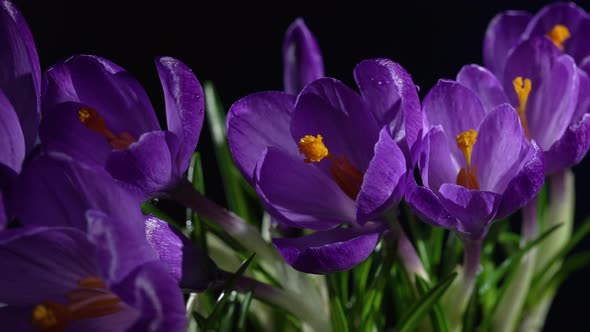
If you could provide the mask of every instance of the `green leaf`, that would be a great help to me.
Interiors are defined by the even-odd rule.
[[[422,319],[434,306],[443,295],[453,281],[457,276],[457,272],[451,274],[439,282],[436,286],[431,289],[420,298],[419,301],[412,305],[401,318],[395,330],[401,332],[415,331],[415,327]]]
[[[554,264],[558,261],[562,259],[590,232],[590,218],[587,218],[579,228],[575,232],[571,238],[564,247],[560,250],[550,259],[546,263],[533,278],[532,285],[536,285],[542,280],[544,280],[545,276]]]
[[[558,224],[547,230],[533,241],[529,241],[524,247],[511,256],[500,266],[492,277],[488,279],[487,283],[480,288],[480,296],[484,297],[486,292],[490,287],[495,286],[507,273],[507,275],[495,299],[494,305],[492,309],[484,315],[484,319],[480,329],[482,331],[487,331],[490,327],[497,308],[515,276],[518,269],[517,268],[523,256],[533,248],[541,243],[552,233],[562,225]]]
[[[345,332],[349,331],[347,319],[345,314],[341,303],[338,297],[333,297],[330,301],[332,327],[333,331]]]
[[[233,161],[227,141],[225,118],[226,114],[219,98],[212,83],[210,82],[205,82],[204,87],[207,117],[213,143],[216,158],[222,179],[229,208],[245,220],[252,220],[250,217],[249,205],[244,194],[241,184],[242,178]]]
[[[208,250],[206,236],[207,228],[205,222],[191,209],[187,208],[186,212],[187,214],[187,220],[191,220],[189,225],[187,221],[186,227],[190,234],[191,239],[200,243],[202,248],[207,252]],[[191,158],[187,172],[187,177],[197,191],[205,195],[205,187],[202,164],[200,154],[201,153],[195,152]]]
[[[435,302],[433,309],[430,315],[431,321],[434,331],[439,332],[446,332],[450,331],[450,327],[448,319],[445,313],[439,303]],[[416,285],[419,292],[422,297],[427,293],[429,289],[429,283],[420,277],[416,275]]]
[[[239,332],[240,331],[246,331],[246,322],[248,314],[248,312],[253,296],[253,292],[249,292],[245,294],[245,295],[241,305],[239,317],[237,327]]]

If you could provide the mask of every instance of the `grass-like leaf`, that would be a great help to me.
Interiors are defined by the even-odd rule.
[[[438,302],[434,302],[433,309],[430,315],[432,326],[435,332],[446,332],[450,331],[450,325],[446,314]],[[416,286],[421,296],[427,293],[430,287],[428,282],[416,275]]]
[[[421,297],[415,304],[410,307],[402,317],[395,330],[399,332],[405,332],[414,331],[416,326],[422,319],[434,306],[442,296],[457,276],[456,272],[444,278],[440,282]]]

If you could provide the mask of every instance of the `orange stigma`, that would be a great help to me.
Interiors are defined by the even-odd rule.
[[[111,131],[107,128],[106,123],[103,117],[94,109],[86,107],[82,107],[78,112],[78,117],[81,123],[85,125],[85,127],[104,136],[112,147],[116,149],[124,149],[136,141],[129,133],[125,132],[122,133],[118,136]]]
[[[322,135],[319,134],[315,136],[310,135],[306,135],[300,139],[298,144],[299,152],[305,156],[304,162],[306,163],[319,162],[326,158],[331,162],[330,172],[334,180],[344,193],[355,201],[360,191],[363,180],[363,174],[355,167],[344,156],[336,158],[330,154],[328,149],[324,143]]]
[[[565,26],[560,24],[556,24],[551,31],[546,34],[546,35],[554,44],[558,48],[563,51],[564,49],[563,43],[568,39],[572,36],[571,35],[569,29]]]
[[[471,159],[473,147],[476,142],[477,136],[478,135],[477,131],[471,129],[461,133],[456,137],[457,146],[462,152],[465,158],[466,163],[466,167],[462,167],[459,172],[457,176],[456,182],[457,184],[469,189],[479,189],[479,184],[477,178],[477,168],[471,164]]]
[[[96,318],[116,313],[123,309],[120,298],[108,290],[104,282],[98,277],[92,276],[81,279],[78,284],[80,286],[70,291],[66,294],[68,304],[61,304],[50,301],[45,301],[33,308],[32,315],[32,325],[38,330],[42,332],[64,332],[71,321]]]
[[[530,138],[528,127],[526,119],[526,107],[528,100],[532,87],[532,81],[528,78],[523,79],[520,75],[513,80],[513,85],[519,101],[519,105],[517,109],[517,112],[524,130],[527,139],[531,139]]]

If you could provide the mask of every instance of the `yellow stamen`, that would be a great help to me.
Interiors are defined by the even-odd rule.
[[[513,85],[519,101],[519,105],[517,111],[527,139],[531,139],[530,138],[525,112],[526,114],[526,107],[527,103],[532,87],[532,81],[528,78],[523,79],[520,75],[513,80]]]
[[[98,133],[104,136],[112,147],[116,149],[124,149],[131,145],[135,140],[129,133],[125,132],[122,133],[118,136],[108,129],[105,122],[104,118],[94,109],[83,107],[78,111],[78,117],[81,123],[85,125],[89,129]]]
[[[330,154],[326,146],[324,145],[322,136],[318,134],[316,137],[311,135],[307,135],[300,139],[298,144],[299,152],[306,156],[305,163],[320,162],[324,158]]]
[[[38,305],[33,309],[32,318],[32,323],[35,328],[42,332],[60,332],[64,331],[70,319],[71,314],[66,306],[51,302],[45,302]]]
[[[564,47],[563,44],[566,40],[570,38],[571,36],[569,29],[565,26],[560,24],[556,24],[551,31],[546,34],[546,35],[554,44],[558,48],[563,51]]]
[[[304,163],[319,162],[326,158],[332,163],[329,169],[333,179],[343,192],[352,199],[355,200],[360,190],[363,180],[363,173],[358,170],[355,166],[351,164],[345,156],[336,158],[330,154],[328,149],[323,142],[323,137],[319,134],[315,136],[310,135],[306,135],[300,139],[298,145],[300,153],[305,155],[306,159],[304,159]]]
[[[473,147],[476,142],[478,133],[475,130],[471,129],[457,135],[456,142],[458,147],[462,152],[465,158],[466,163],[466,167],[462,167],[459,172],[457,176],[456,183],[469,189],[479,189],[479,185],[477,179],[477,168],[471,164],[471,159]]]
[[[96,318],[112,314],[123,310],[120,298],[109,290],[104,282],[101,278],[92,276],[80,279],[78,283],[79,287],[71,290],[66,293],[67,304],[62,304],[50,301],[46,301],[34,307],[32,314],[32,323],[35,328],[42,332],[61,332],[65,331],[70,322],[80,320]]]

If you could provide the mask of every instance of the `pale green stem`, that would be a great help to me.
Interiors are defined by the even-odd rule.
[[[478,240],[464,239],[464,259],[463,266],[458,277],[455,280],[442,298],[443,308],[445,308],[449,322],[451,331],[457,332],[462,330],[463,316],[468,304],[473,291],[479,270],[482,241]]]
[[[538,246],[537,262],[535,268],[535,272],[539,272],[547,263],[560,250],[565,246],[571,237],[574,219],[575,199],[575,179],[573,173],[569,168],[549,176],[549,199],[548,210],[545,223],[542,232],[557,225],[562,225],[557,229],[544,241]],[[548,312],[555,295],[555,290],[549,290],[546,294],[525,313],[520,330],[525,331],[540,331],[545,321]],[[547,273],[545,278],[538,282],[545,283],[561,267],[562,260],[556,262]]]
[[[290,312],[308,325],[309,330],[318,332],[331,331],[331,326],[330,317],[322,310],[318,310],[317,306],[322,304],[310,305],[301,294],[295,294],[287,290],[280,289],[260,282],[256,280],[244,277],[240,277],[236,281],[234,285],[237,291],[252,291],[254,296],[268,303],[282,308]]]
[[[493,331],[511,332],[515,329],[524,306],[526,298],[530,289],[530,285],[534,272],[537,249],[533,248],[522,258],[515,275],[510,284],[504,296],[499,304],[494,316],[492,326]],[[538,233],[538,213],[537,198],[535,197],[522,209],[523,219],[521,234],[522,238],[521,246],[524,246],[528,242],[535,239]]]

